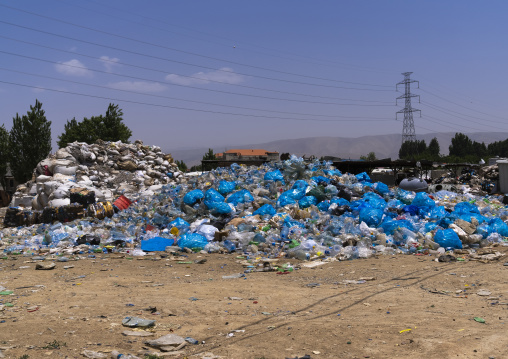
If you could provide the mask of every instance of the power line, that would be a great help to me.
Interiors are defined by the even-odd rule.
[[[462,108],[472,111],[488,116],[495,117],[501,119],[506,120],[506,117],[502,117],[490,114],[473,109],[456,103],[452,101],[446,99],[442,97],[424,89],[420,89],[423,91],[430,94],[431,95],[441,99],[448,102],[456,105]],[[490,120],[480,119],[483,120],[488,121]],[[469,116],[467,115],[466,115],[464,116]],[[471,116],[470,116],[468,117],[473,117]],[[499,122],[497,123],[502,123],[500,122]]]
[[[76,81],[49,76],[31,73],[0,67],[0,70],[22,74],[32,76],[54,80],[59,81],[87,86],[130,93],[146,96],[173,100],[189,102],[193,103],[217,106],[237,109],[259,111],[264,112],[286,114],[290,115],[305,116],[325,117],[330,118],[342,117],[343,116],[315,114],[298,113],[282,111],[253,108],[230,105],[219,104],[215,103],[192,100],[185,99],[167,96],[150,94],[136,91],[115,88],[113,87],[97,85]]]
[[[64,50],[23,40],[16,39],[1,35],[0,38],[6,39],[8,40],[26,44],[56,51],[89,58],[96,60],[100,60],[109,63],[151,71],[168,75],[167,71],[160,70],[142,66],[127,63],[119,61],[110,61],[96,58],[98,57],[72,51]],[[392,104],[392,102],[383,101],[350,99],[333,97],[321,96],[299,93],[276,90],[243,85],[219,81],[211,79],[206,79],[206,81],[232,86],[264,91],[287,94],[301,96],[316,98],[329,99],[348,101],[352,101],[372,103]],[[193,79],[204,80],[196,77],[176,74],[178,76]],[[350,104],[341,104],[342,105],[349,105]],[[376,107],[380,105],[372,105]]]
[[[35,16],[40,17],[72,26],[119,38],[142,44],[164,49],[211,60],[218,61],[250,68],[282,74],[324,81],[350,84],[354,85],[380,87],[392,87],[385,85],[359,83],[339,80],[335,80],[299,74],[278,70],[271,69],[253,65],[244,64],[237,62],[213,57],[194,53],[169,47],[145,41],[131,38],[125,36],[104,31],[76,24],[62,20],[16,8],[2,4],[0,6]],[[284,80],[265,77],[261,77],[265,79],[316,86],[335,87],[335,86],[320,85],[295,81]],[[242,74],[246,76],[260,77],[261,76],[256,76],[249,74]],[[230,72],[228,71],[217,69],[217,71]],[[379,91],[392,91],[390,90],[376,90]],[[12,25],[14,24],[6,23]]]
[[[68,91],[53,89],[39,86],[29,85],[0,80],[0,83],[17,86],[50,91],[54,92],[100,99],[137,104],[142,105],[182,110],[225,115],[229,115],[247,117],[252,117],[266,119],[275,119],[299,121],[335,122],[374,122],[393,121],[393,119],[367,119],[364,117],[361,118],[348,116],[343,118],[350,118],[349,120],[343,119],[328,120],[326,119],[306,119],[259,115],[249,114],[233,113],[216,111],[196,109],[174,106],[149,103],[137,101],[120,99],[111,97],[86,94]]]
[[[213,42],[230,48],[232,44],[238,44],[234,46],[238,49],[240,49],[239,42],[233,39],[218,35],[189,28],[182,26],[172,24],[166,21],[142,15],[138,13],[133,13],[121,8],[114,7],[105,3],[101,3],[91,0],[85,0],[86,2],[107,7],[117,12],[123,12],[127,14],[146,19],[150,21],[150,23],[145,23],[135,22],[137,24],[180,35],[207,42]],[[287,52],[288,55],[295,56],[306,60],[304,61],[300,59],[296,60],[290,57],[278,55],[274,54],[277,52],[282,52],[278,49],[275,49],[250,43],[243,42],[243,44],[269,51],[270,52],[262,52],[254,50],[249,50],[251,51],[283,59],[296,61],[323,66],[333,67],[338,65],[350,69],[357,71],[375,72],[382,73],[393,73],[390,71],[355,65],[320,59]],[[151,25],[153,21],[190,31],[198,33],[228,41],[228,44],[201,39],[190,35],[172,31]],[[132,22],[134,21],[116,16],[111,13],[106,13],[74,4],[69,4],[63,0],[56,0],[66,4],[110,17],[113,17],[125,21]],[[317,63],[312,61],[321,61],[321,63]]]
[[[429,103],[422,103],[423,105],[433,109],[439,112],[441,112],[453,117],[455,117],[465,121],[474,123],[475,124],[479,124],[481,125],[497,129],[500,127],[493,126],[488,124],[480,123],[477,121],[471,120],[460,116],[453,113],[453,111],[448,111],[439,109],[443,107],[427,104]],[[492,122],[499,123],[503,124],[503,122],[492,121]]]
[[[250,97],[267,99],[271,100],[304,103],[309,103],[327,105],[348,105],[357,105],[355,104],[342,104],[330,102],[324,102],[303,100],[299,100],[280,98],[256,95],[239,93],[220,90],[203,88],[192,86],[177,84],[169,82],[165,82],[157,80],[153,80],[135,76],[118,74],[113,72],[101,71],[102,70],[92,69],[86,68],[86,70],[105,74],[112,75],[124,78],[128,78],[137,80],[148,81],[167,84],[173,86],[177,86],[205,91],[229,94],[234,95]],[[64,66],[72,68],[85,69],[84,67],[67,64],[57,62],[26,55],[17,54],[5,51],[0,50],[0,54],[1,53],[43,62],[55,64],[60,66]]]

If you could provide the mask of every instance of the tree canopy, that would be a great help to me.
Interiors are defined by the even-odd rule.
[[[57,144],[60,148],[65,147],[70,143],[75,141],[84,142],[91,144],[100,139],[104,141],[117,141],[128,142],[133,133],[123,122],[123,113],[119,106],[110,103],[105,115],[93,116],[89,119],[85,117],[80,123],[74,118],[66,123],[64,127],[64,131],[58,138]]]
[[[6,188],[6,183],[5,176],[7,172],[9,157],[9,133],[3,124],[0,128],[0,183],[5,190]]]
[[[40,161],[47,157],[51,150],[51,122],[46,119],[45,112],[42,108],[42,103],[36,99],[35,106],[30,106],[30,111],[21,117],[17,113],[13,120],[13,125],[9,134],[9,159],[10,165],[14,178],[20,183],[25,182],[31,178],[33,170]]]

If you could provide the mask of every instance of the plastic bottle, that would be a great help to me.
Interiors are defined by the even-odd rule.
[[[232,252],[236,250],[236,246],[233,242],[229,240],[225,240],[223,243],[224,248],[230,252]]]

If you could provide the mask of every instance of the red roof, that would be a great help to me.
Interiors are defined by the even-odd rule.
[[[243,156],[263,156],[268,154],[266,153],[279,153],[275,151],[269,151],[262,149],[231,149],[224,152],[226,153],[235,154]]]

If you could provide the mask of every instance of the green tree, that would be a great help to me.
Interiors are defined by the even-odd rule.
[[[30,106],[30,111],[21,117],[17,113],[13,120],[13,124],[9,136],[9,162],[14,178],[21,183],[31,179],[33,170],[40,161],[47,157],[51,150],[51,121],[47,120],[41,103],[36,99],[35,106]]]
[[[454,137],[451,141],[451,145],[449,147],[449,156],[455,156],[453,157],[463,158],[473,153],[473,143],[471,139],[467,135],[460,133],[456,133]]]
[[[212,149],[210,147],[208,151],[203,157],[202,160],[216,160],[216,157]]]
[[[439,159],[440,153],[440,146],[438,141],[436,137],[434,137],[430,142],[427,148],[427,152],[430,158],[430,159],[435,160]]]
[[[416,159],[420,159],[427,149],[427,146],[425,140],[416,140],[414,141],[405,141],[401,146],[399,150],[399,159],[411,160]]]
[[[7,170],[9,158],[9,132],[5,128],[3,124],[0,128],[0,183],[5,191],[7,183],[5,177]]]
[[[375,154],[375,152],[370,152],[366,155],[368,156],[360,156],[360,159],[368,161],[373,161],[377,160],[377,158]]]
[[[127,143],[132,135],[132,131],[123,123],[123,112],[118,106],[110,103],[105,115],[93,116],[89,119],[85,117],[82,122],[77,122],[74,118],[66,123],[64,127],[64,131],[58,138],[57,144],[62,148],[75,141],[91,144],[100,139],[104,141],[121,141]]]
[[[174,163],[176,163],[180,171],[185,172],[186,172],[188,168],[187,169],[187,165],[183,162],[183,160],[178,161],[178,160]]]

